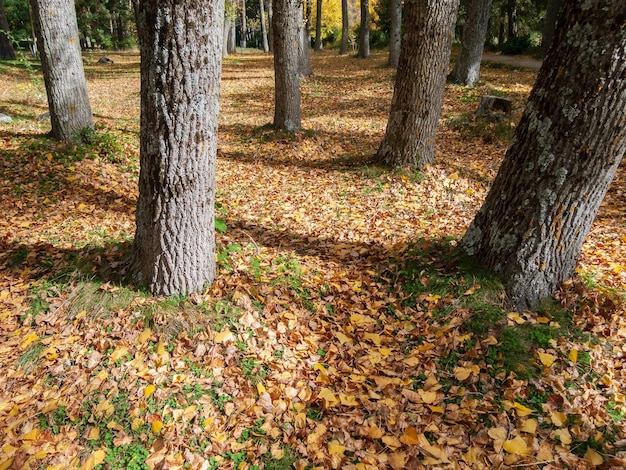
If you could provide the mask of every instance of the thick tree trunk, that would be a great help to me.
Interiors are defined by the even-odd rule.
[[[394,67],[398,66],[400,52],[401,40],[402,7],[402,0],[391,0],[391,13],[390,32],[389,57],[388,62],[389,66]]]
[[[304,2],[299,9],[298,21],[300,34],[299,37],[300,72],[300,77],[305,77],[313,75],[310,59],[311,40],[310,31],[311,1],[309,0],[304,0]]]
[[[342,10],[342,32],[340,50],[340,55],[346,55],[348,52],[349,30],[349,21],[348,0],[341,0]]]
[[[154,295],[184,294],[200,291],[214,280],[215,272],[214,204],[216,152],[224,10],[223,0],[140,0],[137,22],[141,48],[141,121],[139,195],[136,213],[136,231],[134,245],[134,270],[139,282],[147,284]]]
[[[454,27],[459,4],[459,0],[442,0],[436,4],[427,0],[410,0],[404,4],[404,28],[396,80],[386,132],[376,156],[378,160],[392,167],[418,167],[424,164],[433,162],[435,134],[442,105]]]
[[[451,76],[452,80],[456,83],[470,86],[474,86],[479,78],[481,60],[486,37],[491,8],[492,0],[470,0],[467,16],[467,20],[464,26],[459,56]]]
[[[51,136],[62,141],[69,142],[76,138],[83,130],[93,128],[93,118],[87,91],[79,41],[75,9],[73,0],[30,0],[33,11],[35,29],[42,66],[52,126]]]
[[[360,0],[360,8],[361,18],[359,40],[358,58],[368,58],[370,55],[370,44],[369,40],[370,22],[369,4],[369,0]]]
[[[259,0],[260,9],[261,25],[262,43],[264,52],[269,52],[269,47],[265,15],[264,0]]]
[[[541,52],[544,57],[546,55],[550,45],[551,45],[556,27],[556,23],[561,6],[563,0],[548,0],[546,12],[545,22],[542,35],[541,48]]]
[[[274,37],[275,100],[274,127],[296,133],[301,127],[300,100],[300,72],[299,42],[298,13],[301,9],[301,0],[276,0],[274,11],[272,28]]]
[[[0,59],[15,59],[15,54],[12,42],[9,35],[9,27],[2,2],[2,0],[0,0]]]
[[[543,64],[515,135],[487,198],[462,240],[462,246],[484,264],[503,276],[510,299],[518,309],[533,307],[543,298],[552,294],[560,283],[572,275],[583,243],[626,148],[626,63],[623,59],[626,49],[626,3],[622,0],[596,0],[592,2],[566,2],[556,33],[554,44]]]
[[[320,51],[323,49],[322,34],[322,4],[323,0],[316,0],[316,36],[314,48],[315,51]]]

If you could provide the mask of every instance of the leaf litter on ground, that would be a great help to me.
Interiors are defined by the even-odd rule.
[[[272,72],[270,56],[240,53],[224,60],[217,174],[218,231],[218,278],[207,292],[172,298],[152,298],[126,281],[126,258],[134,230],[133,211],[137,193],[139,90],[138,55],[113,56],[118,72],[87,66],[89,92],[98,123],[97,135],[89,145],[62,145],[46,139],[47,126],[36,118],[46,109],[38,83],[5,63],[0,70],[7,85],[0,92],[4,112],[20,117],[0,131],[1,278],[0,283],[0,468],[239,468],[565,468],[617,467],[624,464],[626,443],[624,286],[625,282],[624,168],[620,169],[581,255],[576,279],[564,284],[555,299],[536,311],[514,312],[507,310],[501,283],[459,253],[456,245],[489,188],[536,72],[501,66],[485,66],[477,88],[447,86],[435,163],[417,172],[391,172],[370,163],[382,134],[393,88],[393,70],[384,67],[385,54],[375,52],[368,62],[326,52],[313,55],[314,76],[302,81],[303,131],[294,135],[272,130]],[[482,94],[502,94],[514,99],[514,116],[510,122],[478,122],[473,114]]]

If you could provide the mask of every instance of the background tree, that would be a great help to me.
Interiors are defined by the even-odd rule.
[[[340,55],[344,55],[348,53],[349,31],[349,21],[348,0],[341,0],[342,12],[342,22],[340,50]]]
[[[262,41],[263,52],[269,52],[269,47],[267,31],[265,15],[264,0],[259,0],[260,18]]]
[[[468,8],[466,21],[464,26],[459,55],[450,78],[456,83],[472,86],[479,80],[480,67],[490,14],[491,8],[492,0],[470,0]]]
[[[390,19],[389,46],[389,55],[388,64],[392,67],[397,67],[399,61],[401,42],[402,7],[402,0],[391,0]]]
[[[581,248],[626,148],[626,63],[623,59],[626,49],[626,3],[622,0],[596,0],[592,2],[566,1],[553,44],[541,68],[523,116],[497,176],[484,203],[462,239],[462,246],[488,267],[503,276],[508,293],[514,305],[520,309],[534,306],[543,298],[552,294],[559,284],[573,274]]]
[[[559,11],[563,0],[548,0],[541,42],[541,47],[540,52],[544,57],[547,53],[548,49],[552,42],[553,38]]]
[[[369,38],[370,30],[370,21],[369,0],[360,0],[360,8],[361,16],[359,36],[359,41],[358,58],[368,58],[370,55],[370,42]]]
[[[389,118],[385,134],[376,155],[377,160],[395,168],[404,167],[416,167],[433,161],[435,134],[443,100],[443,96],[449,61],[454,28],[459,4],[459,0],[442,0],[438,3],[427,0],[408,0],[404,6],[404,28],[399,62]]]
[[[240,33],[241,31],[240,41],[240,45],[243,49],[247,48],[247,12],[246,10],[247,4],[246,0],[241,0],[241,6],[240,10],[241,18],[241,26]]]
[[[311,37],[310,30],[311,24],[310,20],[311,16],[311,0],[303,0],[299,9],[298,23],[299,25],[299,45],[300,67],[300,76],[302,77],[311,76],[313,73],[310,61]]]
[[[9,25],[6,17],[3,5],[2,0],[0,0],[0,59],[15,59],[15,53],[10,35]]]
[[[322,36],[322,14],[323,0],[316,0],[316,24],[315,35],[316,33],[314,49],[316,51],[321,51],[323,47]]]
[[[213,281],[215,274],[214,204],[216,151],[224,9],[223,0],[139,0],[137,20],[141,51],[141,118],[139,196],[137,203],[133,266],[138,281],[148,285],[154,295],[185,294],[201,290]]]
[[[300,71],[299,36],[298,14],[302,7],[301,0],[276,0],[274,6],[272,30],[273,30],[274,44],[275,96],[274,127],[292,132],[300,131],[301,125],[300,100]]]
[[[75,10],[73,0],[30,0],[33,9],[34,23],[46,89],[52,128],[51,134],[56,139],[68,142],[74,140],[83,130],[93,128],[93,119],[88,96],[80,48]]]

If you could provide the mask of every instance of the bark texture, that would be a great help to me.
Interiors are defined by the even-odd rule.
[[[267,31],[265,15],[264,0],[259,0],[261,29],[263,48],[264,52],[269,52],[269,47]]]
[[[402,0],[391,0],[391,13],[390,32],[389,57],[388,62],[389,66],[394,67],[398,66],[400,52],[401,40],[402,7]]]
[[[246,4],[246,0],[241,0],[241,10],[240,8],[241,16],[241,34],[240,43],[242,48],[245,49],[247,48],[247,19]]]
[[[305,77],[313,75],[310,59],[311,41],[311,36],[310,32],[311,24],[310,20],[311,14],[311,0],[304,0],[299,9],[299,14],[298,21],[300,32],[299,55],[300,53],[300,76]]]
[[[464,27],[459,55],[453,71],[451,75],[454,82],[460,84],[471,86],[475,85],[479,78],[481,60],[486,37],[491,8],[492,0],[470,0],[468,8],[467,20]]]
[[[441,109],[459,0],[442,0],[438,3],[427,0],[407,0],[404,6],[403,33],[400,56],[390,114],[384,138],[378,150],[376,158],[381,162],[395,168],[408,167],[416,167],[433,162],[435,134]]]
[[[581,248],[626,148],[626,3],[622,0],[596,0],[592,2],[566,2],[556,33],[555,42],[541,68],[526,109],[500,170],[484,203],[461,241],[465,250],[487,266],[503,276],[511,300],[518,309],[534,306],[543,298],[552,294],[561,282],[573,274]]]
[[[320,51],[323,49],[322,34],[322,8],[323,0],[316,0],[316,35],[314,49],[316,51]]]
[[[548,0],[546,11],[545,23],[543,28],[541,44],[541,52],[543,56],[545,56],[552,42],[556,27],[556,23],[561,6],[563,0]]]
[[[9,35],[9,27],[8,23],[2,2],[2,0],[0,0],[0,59],[15,59],[15,54],[12,42]]]
[[[35,30],[45,83],[52,127],[51,135],[58,140],[69,142],[76,138],[83,130],[93,128],[93,118],[88,96],[80,48],[75,8],[73,0],[30,0],[33,12]]]
[[[299,27],[297,19],[302,5],[300,0],[276,0],[274,10],[272,27],[274,39],[275,100],[274,127],[292,132],[300,131],[301,126],[300,99],[300,80]]]
[[[214,201],[215,187],[215,169],[224,9],[223,0],[144,0],[139,2],[137,22],[141,48],[141,122],[139,195],[136,214],[136,231],[134,245],[134,270],[139,282],[147,284],[154,295],[185,294],[201,290],[213,281],[215,273]]]
[[[348,53],[349,31],[349,21],[348,0],[341,0],[342,12],[342,30],[340,50],[340,55],[345,55]]]
[[[368,58],[370,55],[370,44],[369,40],[370,24],[369,0],[360,0],[360,7],[361,19],[360,28],[359,41],[358,58]]]

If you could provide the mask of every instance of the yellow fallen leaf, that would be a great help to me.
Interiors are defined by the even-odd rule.
[[[519,429],[520,431],[524,432],[535,435],[537,430],[538,425],[537,421],[533,419],[527,419],[524,423]]]
[[[100,428],[96,427],[92,427],[89,432],[88,435],[87,439],[90,440],[98,440],[100,437]]]
[[[277,443],[272,444],[270,451],[273,460],[279,460],[283,459],[284,455],[284,450],[280,442],[275,442]],[[245,462],[241,462],[244,463],[245,465]]]
[[[400,451],[396,451],[388,455],[389,459],[389,463],[393,470],[401,470],[405,468],[406,459],[407,457],[405,452]],[[358,464],[357,467],[358,469]]]
[[[478,458],[478,452],[475,447],[469,447],[466,453],[462,454],[462,459],[469,465],[473,465],[477,462]]]
[[[368,340],[375,344],[376,346],[380,346],[381,342],[381,338],[379,334],[366,332],[363,336],[364,340]]]
[[[419,389],[418,392],[422,400],[425,404],[430,404],[434,402],[437,398],[437,396],[436,392],[421,390],[423,389]]]
[[[363,428],[361,432],[361,434],[372,439],[379,439],[384,435],[384,431],[382,429],[377,426],[373,425],[374,426],[368,426]]]
[[[578,350],[574,349],[573,349],[569,352],[568,356],[571,362],[572,361],[575,365],[577,362],[578,354]]]
[[[526,416],[534,412],[533,411],[533,410],[519,403],[515,402],[514,401],[513,406],[516,410],[518,416],[521,417]]]
[[[413,427],[409,427],[405,429],[404,434],[400,437],[400,441],[405,444],[410,445],[416,445],[420,443],[419,439],[418,434],[415,428]]]
[[[601,465],[604,462],[603,457],[590,447],[588,447],[586,452],[584,456],[584,459],[591,463],[592,465],[597,466]]]
[[[448,179],[452,181],[455,181],[459,179],[459,175],[458,172],[454,172],[449,175],[448,174]]]
[[[30,333],[22,342],[21,345],[21,349],[24,350],[31,344],[39,339],[38,335],[34,333]]]
[[[22,437],[22,440],[29,441],[34,441],[38,439],[42,431],[37,428],[34,428],[29,432]]]
[[[159,420],[156,420],[151,423],[152,432],[155,434],[159,433],[163,427],[163,422]]]
[[[260,395],[268,391],[266,389],[265,387],[262,383],[258,382],[256,387],[257,389],[258,394]]]
[[[137,343],[142,344],[144,343],[151,337],[152,333],[151,329],[147,328],[149,329],[145,329],[137,338]]]
[[[548,317],[540,316],[536,319],[538,323],[543,324],[548,324],[550,323],[550,319]]]
[[[610,376],[606,374],[604,374],[600,379],[600,381],[603,385],[607,387],[611,387],[612,385],[612,380]]]
[[[439,413],[444,413],[444,409],[440,406],[434,405],[427,405],[427,406],[432,412]]]
[[[335,336],[340,342],[342,344],[349,342],[352,342],[352,338],[340,332],[336,332],[335,335]]]
[[[105,458],[106,454],[104,450],[99,449],[91,453],[84,462],[80,465],[81,470],[92,470],[103,462]]]
[[[0,462],[0,470],[7,470],[11,468],[14,460],[14,457],[12,457],[4,461]]]
[[[158,344],[157,342],[156,351],[157,355],[162,356],[165,354],[165,346],[162,340],[159,340]]]
[[[464,292],[464,295],[468,295],[466,296],[472,295],[474,294],[476,290],[480,289],[482,287],[478,284],[473,285],[471,288]]]
[[[508,312],[507,318],[512,321],[513,321],[518,324],[523,324],[527,321],[525,319],[520,316],[517,312],[510,312],[509,314]]]
[[[318,398],[320,398],[324,400],[326,409],[336,405],[340,403],[340,401],[333,392],[329,389],[324,387],[320,391],[318,395]]]
[[[541,362],[545,367],[551,367],[557,358],[554,355],[546,353],[539,352],[538,355]]]
[[[146,398],[151,396],[154,392],[156,388],[153,384],[147,385],[144,389],[143,393]]]
[[[490,428],[488,431],[488,436],[497,441],[505,441],[507,437],[508,433],[506,429],[502,427],[498,427],[494,428]]]
[[[342,445],[337,440],[333,440],[328,443],[328,453],[331,455],[336,454],[340,455],[344,455],[344,453],[346,449],[346,447]]]
[[[384,444],[392,450],[396,450],[402,446],[402,444],[400,440],[394,436],[388,435],[384,435],[381,440]]]
[[[339,397],[340,403],[345,406],[350,406],[354,407],[359,406],[359,403],[357,399],[354,395],[348,395],[341,393],[340,392]]]
[[[215,343],[226,343],[231,342],[235,340],[235,338],[233,334],[230,330],[225,329],[220,332],[216,335],[214,339]]]
[[[140,428],[144,424],[144,420],[140,418],[134,418],[132,421],[131,426],[131,430],[134,431],[135,431]]]
[[[555,436],[559,439],[561,443],[567,445],[571,444],[572,440],[571,434],[567,428],[563,428],[556,431],[555,432]]]
[[[503,445],[503,448],[506,452],[522,456],[528,455],[531,449],[527,445],[523,438],[518,436],[513,439],[505,441]]]
[[[567,421],[567,415],[561,412],[555,411],[551,411],[550,413],[550,417],[552,422],[555,426],[560,427],[564,426]]]
[[[128,347],[124,346],[119,346],[112,352],[110,357],[111,361],[115,362],[122,358],[123,357],[128,353]]]

